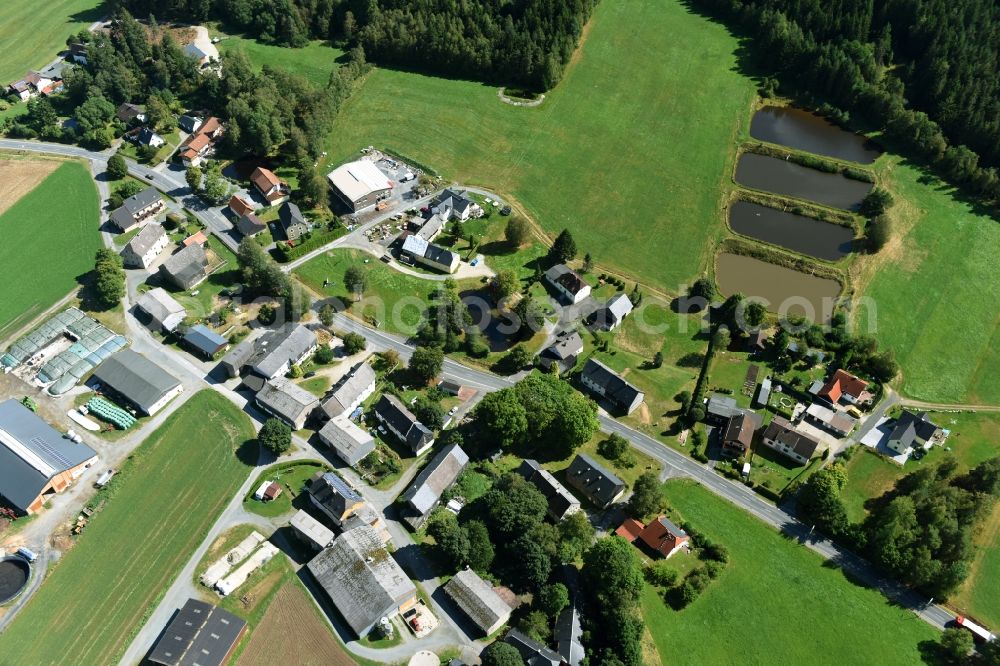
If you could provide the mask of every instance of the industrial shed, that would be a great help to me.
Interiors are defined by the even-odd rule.
[[[93,381],[100,383],[102,391],[125,403],[141,413],[152,416],[184,389],[179,381],[147,358],[131,350],[126,349],[108,359],[93,373]]]

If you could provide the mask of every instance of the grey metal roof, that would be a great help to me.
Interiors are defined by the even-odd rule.
[[[331,546],[325,549],[308,563],[307,567],[329,596],[334,605],[357,635],[362,635],[382,617],[395,611],[400,604],[414,597],[416,593],[415,586],[385,547],[375,529],[367,525],[354,528],[340,535]]]
[[[916,414],[904,409],[899,417],[889,438],[891,440],[899,440],[906,446],[912,446],[915,440],[919,439],[925,442],[933,437],[939,427],[928,419],[926,411]]]
[[[576,456],[566,471],[567,483],[578,490],[600,507],[607,507],[624,490],[625,484],[614,474],[606,469],[589,456],[582,453]]]
[[[326,548],[333,540],[335,535],[331,530],[314,518],[304,510],[300,509],[293,516],[290,521],[290,525],[299,533],[309,539],[320,548]]]
[[[286,365],[297,360],[317,344],[315,334],[306,327],[300,324],[289,324],[262,337],[256,343],[258,354],[251,362],[252,368],[256,373],[269,378],[274,377]]]
[[[245,236],[252,236],[267,229],[267,225],[254,213],[249,213],[240,217],[236,225],[238,230]]]
[[[366,393],[370,393],[376,381],[376,373],[368,363],[361,363],[341,382],[323,402],[322,407],[325,414],[330,418],[340,415]]]
[[[580,666],[585,655],[585,651],[582,642],[582,629],[579,610],[575,603],[571,603],[561,611],[557,618],[554,631],[554,637],[557,643],[558,651],[564,662],[570,666]]]
[[[300,209],[296,204],[289,202],[284,202],[279,209],[279,220],[283,228],[287,231],[289,227],[300,225],[309,225]]]
[[[197,243],[192,243],[170,257],[161,265],[160,270],[180,288],[187,289],[205,276],[208,263],[208,259],[203,246]]]
[[[210,357],[228,344],[227,339],[203,325],[199,324],[190,328],[184,336],[184,342]]]
[[[151,223],[144,226],[134,238],[128,243],[128,247],[138,256],[142,256],[158,242],[162,238],[167,234],[160,224]]]
[[[445,591],[484,634],[488,634],[498,623],[503,624],[509,619],[511,612],[510,606],[493,590],[492,586],[481,578],[472,569],[465,569],[455,574],[444,587]]]
[[[246,628],[246,622],[233,614],[200,600],[188,599],[164,630],[153,647],[148,658],[150,662],[167,666],[221,666]]]
[[[341,414],[328,421],[318,433],[321,440],[333,449],[336,454],[345,462],[352,466],[358,463],[375,449],[375,442],[373,437],[367,432],[349,420],[345,414]]]
[[[512,628],[504,638],[504,642],[514,647],[529,666],[560,666],[563,658],[557,653],[516,630]]]
[[[141,409],[146,411],[181,383],[178,380],[147,358],[129,349],[124,349],[104,361],[94,372],[92,377]]]
[[[795,429],[791,422],[779,416],[775,416],[763,433],[763,438],[775,441],[786,446],[801,456],[808,459],[814,454],[819,445],[818,441]]]
[[[95,457],[97,453],[85,444],[77,444],[68,439],[15,399],[9,399],[0,403],[0,494],[16,507],[24,511],[33,503],[49,480],[60,473],[73,468]]]
[[[254,341],[247,339],[242,341],[235,346],[223,357],[222,362],[225,365],[232,368],[235,374],[253,357],[256,351]]]
[[[137,223],[133,215],[123,206],[114,210],[108,219],[117,227],[121,230],[129,229]]]
[[[291,381],[283,378],[267,381],[256,396],[256,401],[263,407],[292,423],[306,416],[319,404],[315,396]]]
[[[421,516],[425,516],[439,500],[443,492],[454,483],[469,461],[469,457],[463,449],[457,444],[453,444],[438,453],[418,475],[410,486],[399,498],[409,504],[411,509]]]
[[[167,292],[163,288],[157,287],[140,296],[137,302],[137,306],[148,315],[156,323],[162,326],[170,317],[179,315],[182,319],[186,314],[185,309]]]

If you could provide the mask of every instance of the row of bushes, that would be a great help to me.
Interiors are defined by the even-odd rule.
[[[293,247],[289,247],[286,243],[278,242],[275,247],[275,260],[282,264],[296,259],[346,234],[346,228],[338,225],[334,229],[318,231],[310,233],[308,238]]]
[[[775,146],[759,143],[749,143],[743,148],[747,152],[774,157],[827,173],[841,174],[848,178],[863,182],[874,183],[875,179],[873,173],[865,169],[839,163],[807,153],[793,152]]]

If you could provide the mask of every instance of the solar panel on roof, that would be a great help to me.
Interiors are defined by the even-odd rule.
[[[37,451],[43,452],[49,459],[49,461],[54,461],[64,469],[72,467],[72,463],[68,458],[48,444],[48,442],[39,437],[31,437],[30,441]]]

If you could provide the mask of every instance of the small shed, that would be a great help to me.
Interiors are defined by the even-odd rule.
[[[183,339],[184,345],[197,354],[209,360],[213,359],[216,354],[225,349],[228,344],[227,339],[203,325],[199,324],[192,327],[185,333]]]

